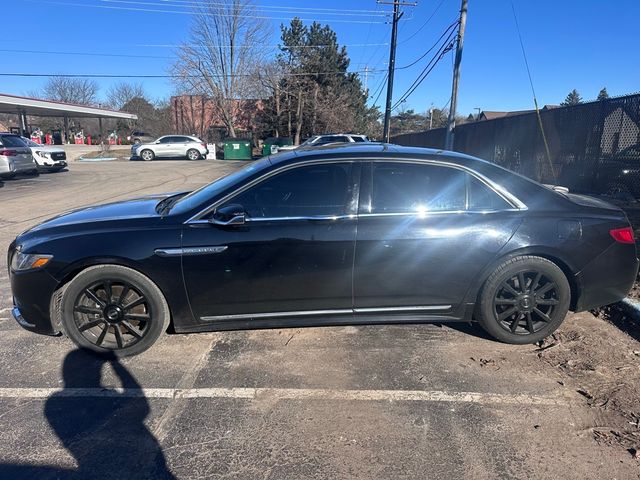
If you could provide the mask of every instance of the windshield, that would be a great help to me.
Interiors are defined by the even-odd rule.
[[[219,178],[213,182],[203,186],[176,201],[170,211],[173,214],[180,214],[185,213],[209,201],[235,184],[242,181],[267,168],[270,164],[269,156],[248,165],[243,168],[225,176]]]

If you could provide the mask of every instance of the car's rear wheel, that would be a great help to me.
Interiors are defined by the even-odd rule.
[[[36,168],[27,172],[28,175],[35,176],[39,176],[40,173],[38,169]]]
[[[66,285],[59,306],[52,313],[59,318],[53,318],[55,323],[59,322],[65,334],[79,347],[101,353],[113,353],[119,356],[127,356],[139,354],[149,348],[167,329],[170,319],[170,312],[166,301],[160,289],[146,276],[132,269],[117,265],[98,265],[83,270]]]
[[[195,149],[189,149],[187,152],[187,158],[190,160],[199,160],[201,157],[201,155],[199,151]]]
[[[148,149],[144,149],[140,154],[140,157],[145,161],[152,161],[155,157],[155,155],[153,151]]]
[[[477,310],[479,324],[493,337],[506,343],[521,344],[535,343],[553,333],[563,321],[570,305],[571,289],[564,272],[554,263],[544,258],[535,256],[520,256],[504,262],[489,276],[482,289]]]

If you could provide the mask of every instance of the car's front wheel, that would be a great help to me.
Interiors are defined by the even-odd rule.
[[[477,319],[482,327],[493,337],[503,342],[515,344],[525,344],[538,342],[555,331],[565,318],[570,304],[571,294],[570,286],[564,273],[555,263],[541,257],[527,255],[517,257],[504,262],[487,279],[482,289],[477,307]]]
[[[153,151],[148,149],[144,149],[140,154],[140,157],[145,161],[152,161],[155,157],[155,155]]]
[[[199,160],[201,157],[201,155],[199,151],[195,149],[189,149],[187,152],[187,158],[190,160]]]
[[[79,347],[101,353],[113,353],[119,356],[127,356],[139,354],[149,348],[167,329],[170,319],[170,312],[166,301],[160,289],[147,277],[138,271],[120,265],[97,265],[84,270],[71,280],[60,293],[61,299],[52,313],[54,322],[60,323],[65,334]]]

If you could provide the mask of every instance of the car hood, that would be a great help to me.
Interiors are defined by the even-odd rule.
[[[52,218],[34,227],[25,233],[37,232],[50,229],[72,225],[85,225],[89,228],[97,223],[116,221],[124,221],[137,218],[147,218],[151,219],[161,217],[156,211],[156,207],[159,201],[180,192],[174,192],[172,193],[162,194],[149,196],[101,205],[87,207],[72,211]]]

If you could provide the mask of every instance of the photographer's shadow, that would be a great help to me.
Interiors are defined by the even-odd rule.
[[[173,475],[169,472],[159,443],[143,422],[150,412],[149,404],[136,380],[113,354],[99,357],[80,350],[74,350],[67,355],[63,364],[64,389],[48,398],[44,407],[44,413],[48,422],[64,446],[77,462],[78,469],[61,469],[53,467],[20,465],[0,465],[0,478],[100,478],[173,479]],[[126,392],[122,393],[112,388],[101,386],[101,375],[103,367],[110,364]]]

